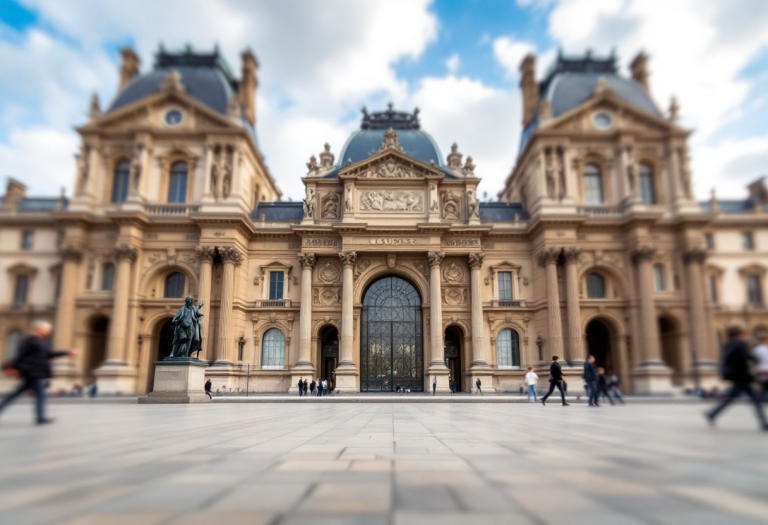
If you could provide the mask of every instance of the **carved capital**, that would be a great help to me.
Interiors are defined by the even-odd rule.
[[[482,266],[485,255],[484,253],[470,253],[468,256],[468,261],[469,265],[472,270],[479,270]]]
[[[197,246],[196,249],[196,255],[197,259],[201,262],[205,262],[212,263],[215,255],[215,247],[211,246]]]
[[[445,253],[441,251],[437,252],[428,252],[427,255],[429,262],[431,268],[439,267],[442,261],[445,256]]]
[[[123,245],[116,248],[113,254],[115,259],[119,261],[124,260],[128,260],[132,263],[135,263],[138,257],[138,249],[134,247],[126,245]]]
[[[536,257],[536,261],[539,266],[544,267],[550,264],[557,264],[559,258],[562,251],[562,249],[558,248],[547,248],[538,253]]]
[[[81,262],[83,255],[82,251],[74,247],[70,246],[66,246],[61,248],[60,253],[62,260],[66,261]]]
[[[312,269],[314,266],[316,261],[316,257],[314,253],[305,253],[298,255],[298,259],[302,268],[307,268]]]
[[[219,254],[221,258],[224,263],[232,262],[235,266],[239,266],[244,261],[244,255],[237,248],[228,246],[229,247],[222,247],[218,248]]]
[[[646,246],[633,250],[631,253],[631,259],[634,264],[638,264],[641,262],[650,260],[654,257],[656,253],[656,249],[650,246]]]
[[[700,264],[704,262],[708,256],[708,254],[706,250],[699,248],[694,248],[689,250],[684,253],[683,257],[685,264],[697,263]]]
[[[567,248],[563,250],[563,256],[566,264],[579,264],[581,256],[583,251],[582,248],[570,247],[572,248]]]
[[[357,257],[357,253],[353,251],[351,252],[339,252],[339,256],[342,263],[342,267],[345,269],[348,268],[352,268],[356,261]]]

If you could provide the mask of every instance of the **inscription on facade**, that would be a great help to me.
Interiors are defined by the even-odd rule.
[[[448,239],[444,241],[444,246],[455,247],[459,247],[480,246],[480,239],[471,239],[461,238],[459,239]]]
[[[304,246],[319,247],[339,247],[339,241],[335,239],[311,238],[310,240],[309,238],[304,240]]]
[[[402,238],[384,237],[379,238],[369,238],[369,244],[378,245],[416,245],[416,238]]]

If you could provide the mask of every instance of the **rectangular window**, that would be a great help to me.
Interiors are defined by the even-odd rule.
[[[30,250],[33,248],[34,232],[30,231],[23,231],[22,233],[21,246],[21,250]]]
[[[114,282],[114,272],[115,268],[113,264],[109,263],[103,266],[102,271],[102,282],[101,291],[112,291]]]
[[[13,302],[14,306],[24,306],[27,302],[28,291],[29,283],[29,277],[26,275],[19,275],[16,279],[14,291],[14,298]]]
[[[714,242],[714,238],[712,233],[706,233],[704,238],[705,238],[706,249],[709,250],[714,250],[715,247]]]
[[[60,271],[56,276],[54,294],[54,303],[56,303],[60,297],[61,287],[62,275]]]
[[[747,276],[747,284],[748,300],[751,305],[755,307],[761,308],[763,305],[762,288],[762,284],[759,276],[753,275]]]
[[[747,251],[754,250],[754,246],[753,237],[751,232],[742,232],[741,235],[742,244],[742,248]]]
[[[664,269],[661,264],[657,264],[653,266],[653,270],[654,284],[655,291],[665,291],[665,286]]]
[[[584,183],[585,199],[586,203],[592,205],[603,204],[604,200],[601,174],[588,174],[584,176]]]
[[[711,301],[716,304],[718,301],[717,284],[717,280],[715,276],[709,276],[709,281],[710,293]]]
[[[170,177],[168,201],[170,203],[186,203],[187,183],[187,174],[184,172],[171,172]]]
[[[499,272],[498,275],[499,297],[500,300],[513,300],[512,289],[512,276],[511,272]]]
[[[270,272],[269,300],[279,300],[283,299],[283,294],[284,272],[278,272]]]

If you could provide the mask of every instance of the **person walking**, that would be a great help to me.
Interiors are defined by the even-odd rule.
[[[538,378],[538,375],[533,371],[533,367],[528,367],[528,371],[526,374],[525,379],[528,391],[527,401],[530,402],[531,395],[534,397],[534,402],[538,401],[537,397],[536,386]]]
[[[321,383],[322,385],[322,396],[324,397],[328,395],[328,383],[326,379],[323,379]]]
[[[589,355],[584,364],[584,372],[583,376],[589,390],[589,406],[598,407],[598,392],[596,384],[597,374],[594,364],[595,359],[593,355]]]
[[[4,367],[7,373],[13,370],[21,377],[22,383],[18,388],[7,395],[0,404],[0,412],[6,408],[12,401],[28,390],[34,391],[36,399],[36,424],[50,424],[55,420],[45,417],[46,386],[52,375],[50,360],[56,358],[68,355],[77,355],[80,351],[76,349],[52,351],[47,340],[52,330],[52,325],[45,321],[37,321],[32,324],[32,334],[21,343],[17,356],[13,362]]]
[[[482,384],[480,378],[477,378],[476,382],[475,382],[477,389],[477,393],[479,393],[482,395],[484,395],[481,388]]]
[[[212,388],[212,383],[210,379],[208,379],[205,384],[204,386],[205,394],[206,395],[212,400],[211,390]]]
[[[609,377],[607,381],[609,391],[614,397],[617,400],[622,404],[624,404],[623,398],[621,394],[621,388],[620,390],[621,383],[618,375],[613,372],[609,372]]]
[[[763,401],[768,400],[768,330],[761,330],[755,335],[758,343],[753,349],[752,352],[757,361],[757,379],[762,388]]]
[[[598,400],[601,395],[606,397],[612,406],[616,405],[610,395],[607,382],[605,375],[605,370],[600,366],[597,370],[597,377],[596,384],[598,391],[597,399],[598,397]]]
[[[756,358],[750,353],[746,341],[746,331],[739,326],[732,326],[727,329],[728,340],[723,347],[723,361],[721,370],[722,378],[732,383],[731,388],[720,404],[705,414],[710,425],[714,426],[717,416],[742,393],[746,394],[752,401],[759,421],[763,430],[768,430],[768,426],[762,406],[761,401],[752,388],[753,377],[749,368],[750,362],[757,362]]]
[[[304,387],[303,378],[300,378],[297,384],[298,392],[300,397],[302,397],[304,392]]]
[[[433,398],[436,394],[436,376],[433,376],[433,382],[432,386],[433,394]]]
[[[303,395],[306,396],[308,395],[308,384],[307,379],[304,379],[303,384]]]
[[[564,406],[569,406],[565,399],[565,396],[562,384],[563,380],[563,376],[561,367],[558,362],[559,358],[558,356],[552,356],[552,363],[550,366],[550,379],[549,377],[550,386],[548,391],[542,398],[542,403],[545,407],[546,401],[556,387],[560,392],[563,407]]]
[[[315,396],[317,394],[315,393],[316,387],[316,382],[314,377],[312,381],[309,385],[310,392],[311,396]]]

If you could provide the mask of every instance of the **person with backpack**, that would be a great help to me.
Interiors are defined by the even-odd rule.
[[[565,396],[562,384],[563,382],[563,376],[561,367],[558,362],[559,358],[558,356],[552,356],[552,363],[550,366],[550,379],[549,377],[550,387],[548,391],[542,398],[542,403],[545,407],[546,401],[556,387],[560,392],[563,407],[564,406],[569,406],[565,399]]]
[[[768,426],[760,399],[753,389],[752,384],[754,380],[749,368],[750,362],[756,363],[757,359],[750,353],[746,340],[746,332],[741,326],[732,326],[727,329],[728,340],[723,347],[723,361],[721,370],[722,378],[732,384],[731,388],[719,405],[705,414],[710,426],[714,426],[717,416],[728,406],[744,392],[751,399],[761,426],[762,430],[768,430]]]

